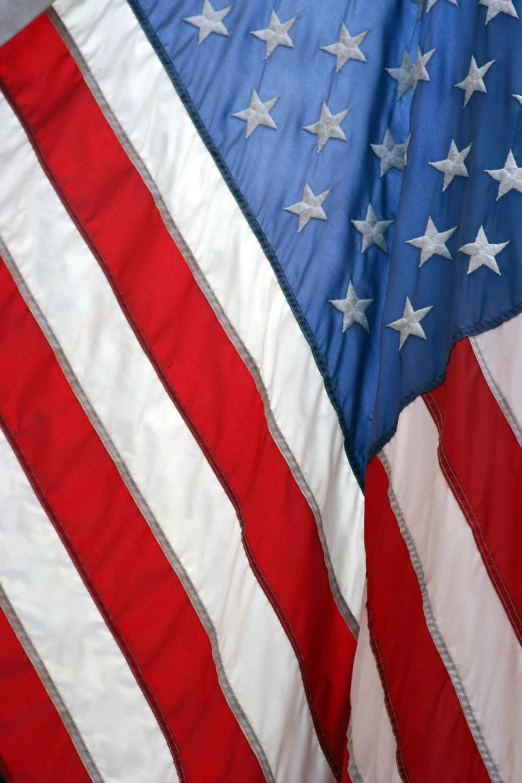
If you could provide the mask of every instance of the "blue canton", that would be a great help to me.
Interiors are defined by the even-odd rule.
[[[442,380],[452,345],[461,337],[491,328],[522,310],[522,26],[514,0],[375,0],[365,3],[341,0],[268,0],[224,2],[216,0],[130,0],[186,103],[192,102],[217,156],[241,193],[243,207],[250,210],[283,278],[283,287],[312,346],[344,428],[356,474],[362,476],[367,461],[393,433],[400,411],[407,403]]]

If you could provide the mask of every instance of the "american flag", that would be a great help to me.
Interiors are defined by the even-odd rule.
[[[522,782],[522,545],[520,499],[522,460],[522,35],[516,0],[230,0],[59,0],[30,22],[45,3],[25,1],[11,16],[2,10],[0,74],[0,774],[13,783],[135,782],[428,783]]]

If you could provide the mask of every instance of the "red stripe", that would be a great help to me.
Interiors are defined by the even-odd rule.
[[[38,781],[42,783],[55,783],[59,781],[72,781],[81,783],[90,779],[56,709],[13,630],[5,614],[0,609],[0,731],[1,745],[0,770],[6,779],[19,782],[26,781]]]
[[[54,355],[4,265],[0,263],[0,422],[37,494],[127,660],[164,733],[183,779],[183,769],[189,780],[263,780],[259,765],[225,700],[218,682],[209,639],[180,583],[67,382]],[[180,750],[182,764],[178,761],[176,744]]]
[[[451,354],[445,382],[431,393],[424,395],[424,399],[439,431],[439,463],[459,505],[470,526],[485,566],[518,638],[522,644],[522,570],[522,546],[520,504],[520,480],[522,476],[522,451],[503,413],[490,390],[474,354],[469,339],[458,342]]]
[[[298,657],[309,704],[321,744],[336,774],[340,775],[349,713],[349,689],[355,642],[334,603],[314,516],[269,432],[261,397],[249,372],[225,334],[164,225],[151,196],[95,102],[65,46],[48,20],[43,16],[1,51],[0,73],[31,134],[33,142],[62,199],[98,259],[130,323],[166,389],[193,432],[234,506],[245,534],[243,540],[251,566],[280,619]]]
[[[388,498],[388,478],[377,456],[369,463],[366,478],[365,539],[367,557],[368,581],[368,604],[375,649],[380,653],[376,659],[386,699],[388,712],[397,741],[397,762],[403,780],[437,783],[441,781],[462,781],[487,782],[489,778],[466,722],[452,684],[428,630],[424,616],[420,588],[404,541]]]

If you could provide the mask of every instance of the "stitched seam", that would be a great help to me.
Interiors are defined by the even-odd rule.
[[[14,451],[33,489],[62,542],[100,613],[105,621],[134,675],[161,729],[173,758],[180,781],[186,783],[186,778],[176,742],[172,734],[166,718],[151,689],[148,682],[110,611],[89,574],[80,556],[30,465],[29,460],[11,428],[0,409],[0,426]]]
[[[325,534],[321,513],[314,495],[306,480],[292,451],[281,431],[271,408],[271,402],[260,371],[253,358],[232,325],[205,276],[171,216],[149,170],[123,129],[106,100],[87,63],[58,15],[52,8],[46,13],[65,43],[77,65],[93,97],[113,132],[148,189],[168,232],[191,271],[197,284],[214,312],[218,321],[252,376],[263,403],[269,431],[290,469],[295,480],[306,499],[315,517],[333,595],[339,610],[355,639],[358,638],[359,626],[339,587],[332,563]]]
[[[51,702],[56,710],[89,777],[93,783],[103,783],[103,779],[72,717],[38,652],[35,648],[21,620],[14,609],[2,586],[0,584],[0,605],[12,629],[42,684]]]
[[[339,610],[356,640],[359,626],[340,589],[334,571],[329,552],[320,511],[312,491],[303,475],[295,457],[280,429],[270,406],[270,399],[258,366],[228,319],[207,279],[204,275],[174,222],[150,173],[107,103],[85,60],[55,11],[49,9],[48,16],[69,49],[103,115],[151,194],[167,230],[191,271],[195,279],[225,332],[250,372],[263,402],[268,428],[274,440],[287,463],[298,485],[306,499],[315,517],[333,595]]]
[[[476,358],[491,391],[508,422],[520,446],[522,447],[522,431],[518,420],[503,393],[492,374],[476,337],[470,337],[469,339]]]
[[[297,659],[306,696],[315,730],[323,752],[337,779],[341,779],[341,768],[328,744],[316,712],[302,654],[294,633],[282,607],[256,560],[245,534],[245,521],[240,501],[213,453],[200,432],[166,375],[160,363],[136,321],[103,255],[63,190],[25,119],[14,103],[14,99],[10,102],[25,130],[40,162],[62,202],[84,240],[99,264],[117,300],[144,352],[151,363],[167,394],[180,414],[213,470],[233,506],[241,528],[241,538],[248,561],[258,581],[274,610],[291,644]],[[6,94],[5,84],[0,79],[0,86]]]
[[[396,756],[398,770],[402,781],[405,783],[409,783],[409,778],[403,756],[402,748],[399,736],[398,722],[387,680],[379,645],[376,638],[369,602],[366,603],[370,645],[375,659],[384,694],[385,703],[397,747]]]
[[[345,451],[352,469],[362,490],[364,486],[364,472],[358,461],[351,439],[351,435],[340,404],[332,379],[329,374],[326,362],[311,329],[289,284],[282,268],[271,246],[217,147],[202,121],[200,116],[162,44],[138,3],[133,0],[127,1],[158,58],[162,64],[196,129],[261,247],[274,272],[277,280],[309,346],[322,377],[327,394],[336,413],[344,436]]]
[[[349,758],[348,769],[348,773],[352,782],[353,783],[365,783],[355,760],[355,753],[353,740],[352,717],[350,717],[347,734]]]
[[[374,443],[369,447],[367,461],[368,463],[376,454],[382,450],[391,439],[397,430],[398,419],[403,409],[419,396],[421,396],[433,390],[441,384],[446,379],[446,368],[441,372],[435,378],[421,385],[400,400],[398,411],[398,415],[395,423]],[[522,302],[519,302],[501,313],[496,317],[484,320],[458,331],[453,337],[450,351],[448,355],[448,362],[451,351],[459,340],[468,337],[475,336],[501,325],[508,320],[518,315],[522,312]]]
[[[468,727],[486,768],[493,783],[503,783],[494,760],[481,731],[459,672],[438,626],[433,612],[424,572],[424,568],[413,537],[393,489],[392,478],[392,469],[386,453],[382,451],[378,456],[387,474],[389,483],[388,492],[389,503],[408,551],[421,593],[423,611],[427,627],[436,649],[445,667],[454,689]]]
[[[32,315],[45,336],[54,353],[60,367],[90,423],[112,460],[127,489],[144,518],[162,551],[181,583],[210,640],[212,653],[220,686],[227,702],[257,759],[268,783],[274,783],[274,777],[262,746],[232,688],[222,661],[216,629],[198,593],[180,560],[142,494],[126,464],[114,444],[73,371],[53,331],[28,288],[1,237],[0,238],[0,253]]]
[[[521,621],[510,594],[499,572],[495,561],[490,551],[483,532],[470,502],[455,473],[443,447],[442,414],[436,401],[431,394],[427,394],[423,398],[437,427],[439,439],[438,449],[439,463],[446,479],[472,531],[477,546],[481,554],[486,569],[513,627],[519,643],[522,643]]]

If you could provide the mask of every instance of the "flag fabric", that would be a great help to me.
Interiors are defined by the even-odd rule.
[[[154,783],[236,781],[391,783],[450,781],[522,782],[522,610],[520,502],[522,427],[522,227],[522,37],[515,0],[422,0],[234,2],[199,0],[59,0],[0,47],[0,771],[7,781],[150,781]]]

